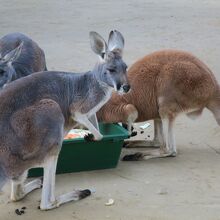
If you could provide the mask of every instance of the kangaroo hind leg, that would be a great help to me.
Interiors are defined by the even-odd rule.
[[[12,179],[11,182],[11,200],[14,201],[18,201],[22,199],[28,194],[33,191],[33,190],[38,189],[42,187],[42,179],[39,178],[29,182],[29,183],[26,184],[24,183],[27,177],[27,171],[25,171],[22,175],[17,178]]]

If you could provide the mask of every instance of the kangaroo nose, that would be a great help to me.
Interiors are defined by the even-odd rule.
[[[126,92],[127,93],[130,89],[130,85],[123,85],[123,89],[125,93]]]

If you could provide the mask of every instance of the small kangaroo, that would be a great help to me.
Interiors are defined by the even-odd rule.
[[[122,59],[122,54],[124,46],[124,39],[120,32],[116,31],[111,31],[109,35],[108,45],[100,35],[95,32],[90,32],[90,39],[92,50],[99,56],[100,60],[95,66],[93,70],[82,74],[77,74],[51,71],[35,73],[10,83],[0,94],[0,130],[1,134],[0,139],[0,190],[7,180],[11,180],[11,200],[16,201],[21,199],[27,194],[33,190],[41,187],[41,180],[37,179],[24,185],[28,169],[35,167],[43,167],[44,171],[43,186],[40,207],[41,210],[46,210],[58,207],[64,203],[85,198],[91,194],[90,190],[75,191],[55,197],[55,176],[57,160],[65,134],[77,123],[81,123],[85,126],[93,133],[96,140],[100,140],[103,136],[99,133],[97,121],[95,114],[109,99],[113,90],[121,93],[129,91],[130,87],[127,79],[126,70],[127,66]]]
[[[204,108],[208,108],[213,114],[218,124],[220,125],[220,88],[218,83],[210,69],[201,61],[197,58],[189,53],[176,50],[162,50],[150,54],[140,59],[131,66],[128,71],[128,77],[131,87],[131,91],[127,94],[120,96],[114,93],[111,98],[100,110],[97,114],[98,120],[109,122],[120,122],[127,123],[130,133],[132,122],[141,122],[154,119],[154,130],[155,136],[153,141],[137,141],[129,142],[129,146],[160,146],[160,151],[156,150],[152,152],[140,153],[125,156],[122,160],[137,160],[154,158],[159,157],[176,156],[177,152],[174,137],[173,127],[175,119],[180,113],[185,112],[189,117],[194,118],[202,113]]]
[[[11,33],[6,35],[0,39],[0,88],[2,88],[12,81],[22,77],[26,76],[35,72],[45,71],[47,70],[46,66],[45,55],[42,49],[38,45],[38,44],[28,37],[21,33]]]

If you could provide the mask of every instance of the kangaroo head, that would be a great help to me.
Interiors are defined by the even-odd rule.
[[[124,39],[121,33],[115,30],[109,33],[108,45],[105,41],[98,33],[94,32],[90,32],[90,39],[92,50],[99,56],[100,60],[100,61],[96,66],[94,71],[98,80],[102,81],[110,87],[114,88],[118,93],[126,93],[130,90],[130,86],[128,82],[127,75],[127,66],[123,60],[122,57],[124,45]]]
[[[14,77],[15,77],[16,73],[15,68],[14,70],[13,64],[18,58],[20,56],[23,44],[23,42],[22,41],[16,48],[12,50],[2,57],[0,54],[0,89],[4,87],[4,85],[5,85],[11,82]]]

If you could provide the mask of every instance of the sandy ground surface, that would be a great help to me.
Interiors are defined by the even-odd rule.
[[[177,144],[179,155],[175,158],[157,159],[139,162],[120,162],[116,169],[77,173],[57,176],[56,187],[56,194],[67,192],[73,189],[94,188],[96,193],[82,201],[65,205],[56,210],[45,212],[38,210],[40,191],[35,191],[20,202],[14,203],[9,203],[9,184],[5,188],[0,197],[0,220],[23,219],[35,219],[48,220],[53,219],[102,220],[106,219],[119,220],[131,220],[135,219],[158,220],[186,219],[201,220],[215,220],[220,219],[220,129],[209,112],[205,111],[202,117],[195,121],[191,121],[184,116],[179,117],[176,123],[176,134]],[[88,32],[93,29],[107,37],[107,33],[112,29],[118,29],[124,34],[126,42],[125,51],[125,60],[129,65],[141,56],[162,48],[175,48],[182,49],[192,52],[208,64],[220,81],[220,2],[216,0],[161,0],[157,1],[149,0],[106,1],[98,0],[92,1],[50,0],[44,1],[16,0],[5,1],[0,0],[0,36],[15,31],[23,32],[31,36],[45,51],[49,70],[84,71],[91,69],[97,58],[90,50]],[[27,207],[26,215],[16,216],[14,210],[23,206]],[[115,205],[108,207],[103,204],[110,198],[114,198]],[[146,130],[145,135],[152,132],[152,127]]]

